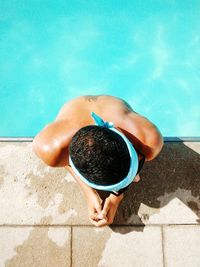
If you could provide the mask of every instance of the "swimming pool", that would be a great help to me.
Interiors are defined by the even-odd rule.
[[[61,105],[71,99],[80,95],[93,94],[109,94],[124,98],[137,112],[143,114],[157,125],[164,136],[200,136],[200,49],[200,24],[199,20],[200,8],[200,1],[113,1],[98,0],[94,1],[75,0],[71,1],[23,1],[0,1],[0,107],[1,113],[0,136],[15,137],[35,136],[42,127],[54,119]]]

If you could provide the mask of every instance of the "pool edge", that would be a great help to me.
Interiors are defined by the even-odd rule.
[[[164,137],[164,142],[200,142],[200,137]],[[0,142],[32,142],[34,137],[0,137]]]

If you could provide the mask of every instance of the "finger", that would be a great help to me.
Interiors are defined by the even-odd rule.
[[[97,206],[96,208],[97,214],[97,218],[100,219],[104,219],[105,218],[106,220],[106,212],[103,212],[102,207],[103,206]]]
[[[94,225],[97,226],[97,221],[93,220],[94,219],[89,218],[90,222]]]
[[[101,205],[98,205],[95,207],[98,214],[100,214],[102,210]]]
[[[105,219],[101,219],[103,220],[98,220],[100,221],[96,222],[96,226],[98,227],[102,227],[108,225],[108,221]]]
[[[106,219],[101,220],[97,221],[93,220],[90,218],[89,217],[90,222],[97,227],[101,227],[107,225],[108,223]]]
[[[90,215],[89,213],[89,218],[92,220],[98,221],[99,220],[98,215],[97,213],[91,213]]]
[[[99,215],[97,212],[90,213],[89,216],[92,220],[99,221],[97,220],[107,219],[107,216],[103,214],[102,215],[102,210]]]
[[[107,216],[103,213],[101,211],[101,213],[97,215],[97,217],[99,220],[106,219],[107,219]]]
[[[109,224],[107,219],[102,219],[104,220],[100,220],[98,223],[98,227],[102,227],[108,225]]]
[[[103,210],[102,210],[101,214],[105,216],[106,216],[110,208],[109,203],[109,202],[107,199],[104,204]]]

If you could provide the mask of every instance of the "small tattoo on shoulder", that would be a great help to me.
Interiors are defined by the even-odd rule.
[[[99,96],[87,95],[86,97],[85,95],[85,100],[90,102],[94,101],[92,102],[96,102],[97,101]]]

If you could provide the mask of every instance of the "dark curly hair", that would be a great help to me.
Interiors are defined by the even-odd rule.
[[[73,137],[71,142],[69,146],[69,152],[72,160],[74,164],[78,170],[86,179],[99,185],[109,185],[117,183],[121,181],[128,173],[130,165],[130,157],[129,152],[127,146],[125,142],[121,136],[115,132],[105,127],[97,126],[93,125],[89,125],[80,129]]]

